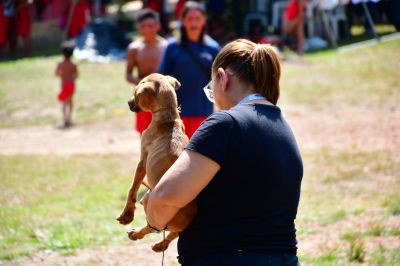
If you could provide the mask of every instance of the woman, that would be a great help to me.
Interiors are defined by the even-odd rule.
[[[149,226],[162,230],[179,209],[195,199],[198,205],[198,213],[191,225],[180,234],[178,244],[179,262],[185,265],[297,265],[298,261],[296,254],[296,231],[294,223],[298,207],[303,170],[301,157],[294,137],[280,110],[276,105],[279,95],[280,63],[277,53],[271,46],[256,44],[247,40],[236,40],[226,45],[217,56],[212,67],[211,89],[205,89],[221,111],[210,115],[195,133],[185,150],[174,164],[165,174],[150,195],[146,210]]]
[[[162,74],[174,76],[180,81],[181,86],[177,92],[178,102],[181,107],[181,116],[185,126],[185,132],[190,138],[198,127],[213,111],[213,105],[205,98],[202,88],[208,83],[212,63],[219,50],[219,45],[205,33],[206,15],[204,7],[200,4],[192,1],[187,1],[183,9],[181,19],[182,24],[180,38],[173,38],[169,41],[160,65],[158,72]]]

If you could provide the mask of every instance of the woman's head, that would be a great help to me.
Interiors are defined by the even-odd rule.
[[[276,106],[280,92],[279,82],[280,76],[280,62],[278,54],[275,48],[270,45],[262,44],[256,44],[248,40],[243,39],[239,39],[229,43],[223,47],[213,62],[212,71],[213,76],[216,76],[219,68],[227,69],[243,83],[254,88],[255,92],[262,94],[269,101]]]
[[[182,24],[181,29],[181,36],[182,44],[189,40],[193,41],[202,42],[205,34],[206,16],[206,12],[203,6],[197,2],[191,1],[186,2],[181,15],[181,20]]]

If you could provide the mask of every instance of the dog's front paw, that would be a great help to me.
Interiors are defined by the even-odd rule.
[[[145,234],[142,233],[141,230],[137,230],[133,229],[128,233],[129,240],[130,239],[134,241],[140,239],[142,239],[143,238]]]
[[[127,204],[124,209],[120,215],[117,219],[121,225],[126,225],[132,222],[134,218],[134,213],[135,209],[134,204]]]

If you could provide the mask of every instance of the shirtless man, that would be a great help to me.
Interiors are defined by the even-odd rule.
[[[159,16],[156,12],[149,9],[143,9],[138,16],[137,21],[139,32],[142,38],[131,43],[128,48],[127,55],[126,80],[133,84],[137,84],[144,77],[156,71],[167,43],[168,42],[157,34],[160,28]],[[136,129],[141,134],[147,128],[151,121],[151,113],[145,112],[137,112]],[[134,68],[137,68],[136,75],[133,75]]]

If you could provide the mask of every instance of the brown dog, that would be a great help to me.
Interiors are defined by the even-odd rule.
[[[140,159],[135,172],[134,180],[129,192],[125,208],[117,219],[120,223],[125,225],[130,223],[134,218],[135,204],[139,187],[143,183],[151,190],[155,187],[158,182],[163,175],[175,161],[182,152],[185,146],[188,142],[188,139],[184,132],[184,126],[182,120],[180,119],[175,90],[179,88],[180,84],[175,78],[155,73],[148,76],[141,80],[135,90],[134,95],[128,103],[131,111],[135,112],[146,111],[152,113],[152,120],[149,126],[144,132],[141,138],[141,152]],[[192,202],[179,211],[177,215],[167,224],[167,230],[170,231],[166,238],[152,247],[153,251],[160,252],[166,250],[170,242],[178,236],[180,232],[188,226],[197,212],[197,205]],[[140,239],[152,231],[148,225],[138,230],[133,230],[128,233],[130,239],[135,240]],[[146,204],[147,198],[145,195],[144,206],[146,212]],[[143,182],[145,175],[147,175],[147,182]]]

